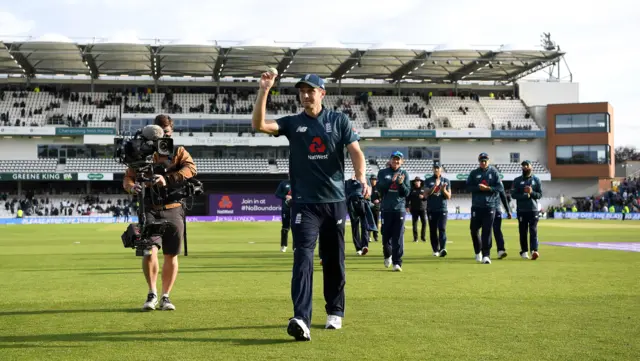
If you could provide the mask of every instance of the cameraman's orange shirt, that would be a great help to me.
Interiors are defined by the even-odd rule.
[[[177,170],[169,172],[166,176],[167,183],[179,183],[196,176],[197,174],[197,168],[191,156],[184,147],[181,146],[177,148],[176,153],[172,160],[171,165]],[[123,180],[123,188],[130,194],[135,182],[135,171],[128,167]],[[165,156],[160,157],[156,152],[153,158],[153,162],[160,165],[169,159]],[[162,206],[168,209],[177,207],[181,205],[180,203],[173,203]]]

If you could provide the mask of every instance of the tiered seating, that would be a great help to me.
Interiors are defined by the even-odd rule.
[[[356,119],[352,121],[354,126],[359,129],[363,129],[365,124],[368,120],[366,113],[364,109],[364,105],[356,105],[354,99],[353,101],[353,96],[326,95],[322,103],[328,108],[332,110],[337,106],[337,111],[343,111],[349,108],[356,115]],[[338,104],[340,99],[342,100],[342,104],[339,107]]]
[[[33,212],[30,216],[39,216],[35,211],[39,211],[45,216],[45,209],[49,210],[49,215],[54,207],[59,210],[66,209],[72,209],[70,216],[82,216],[81,210],[86,209],[87,205],[85,199],[85,195],[58,195],[54,196],[37,194],[33,197],[38,201],[38,206],[34,207]],[[111,205],[116,205],[120,200],[120,207],[130,203],[130,198],[126,195],[122,194],[120,195],[99,195],[100,202],[96,204],[91,204],[91,215],[97,215],[108,216],[112,214],[108,210]],[[25,198],[15,195],[9,195],[6,202],[0,201],[0,218],[14,218],[15,214],[5,208],[5,203],[10,203],[13,199],[22,200]],[[69,216],[66,212],[61,212],[59,216]],[[19,203],[14,204],[14,211],[17,210]],[[48,197],[50,203],[46,204],[45,201]]]
[[[474,123],[475,128],[491,128],[491,121],[480,104],[476,101],[467,98],[463,100],[458,97],[441,97],[433,96],[430,102],[434,110],[436,117],[440,118],[443,117],[448,118],[451,128],[460,129],[469,128],[469,123]],[[461,106],[463,109],[468,108],[466,115],[459,110]]]
[[[278,173],[288,173],[289,169],[289,159],[277,159],[276,164],[278,168]],[[349,176],[355,173],[352,162],[350,158],[345,158],[345,173]],[[365,169],[366,174],[371,174],[373,171],[370,165],[367,162],[366,167],[366,171]]]
[[[215,94],[197,94],[173,94],[173,102],[182,107],[182,113],[211,114],[217,113],[209,111],[213,103],[218,109],[218,113],[250,114],[249,109],[253,107],[256,99],[256,95],[249,95],[246,101],[236,94],[219,94],[214,103],[210,101],[214,99]],[[286,104],[288,100],[293,100],[295,103],[296,95],[276,95],[271,97],[271,101],[274,102]],[[289,108],[278,111],[278,115],[283,115],[294,114],[302,110],[300,107],[297,107],[295,112],[291,112]],[[190,112],[190,108],[196,108],[204,105],[203,112]],[[161,104],[164,94],[158,94],[158,101],[157,109],[160,109]],[[224,101],[229,98],[234,101],[234,110],[231,106],[231,103]],[[276,112],[269,108],[267,114],[273,114]],[[145,106],[145,103],[140,104]]]
[[[412,173],[431,173],[433,165],[433,160],[419,159],[405,159],[405,160],[402,166],[407,172]],[[387,161],[389,160],[384,158],[376,159],[378,167],[381,169],[386,168]]]
[[[461,213],[469,213],[471,208],[471,196],[464,194],[453,194],[451,198],[447,202],[447,208],[450,214],[454,214],[458,205]]]
[[[349,176],[353,175],[355,172],[352,161],[350,158],[346,158],[345,161],[345,173],[348,177]],[[373,172],[373,171],[369,164],[367,163],[366,162],[365,174],[369,174]]]
[[[20,125],[23,121],[27,127],[33,123],[42,126],[46,125],[46,118],[49,113],[46,109],[50,104],[50,103],[60,101],[61,104],[63,99],[57,99],[52,95],[46,92],[38,92],[28,91],[22,92],[4,91],[4,101],[0,101],[0,113],[9,113],[10,126],[14,126],[17,119],[20,119]],[[33,114],[29,117],[29,111],[33,111],[42,108],[42,114]],[[25,103],[25,107],[14,107],[14,102],[19,104],[23,102]],[[13,97],[14,92],[15,94],[24,93],[27,97]],[[25,111],[25,116],[20,115],[23,108]],[[4,125],[4,123],[0,123],[0,127]],[[53,110],[52,114],[54,114],[56,109]]]
[[[37,160],[0,160],[0,173],[4,172],[11,173],[48,173],[56,171],[57,163],[57,159],[39,159]]]
[[[445,173],[454,174],[467,174],[478,167],[477,164],[443,164],[444,171]]]
[[[215,159],[204,159],[193,159],[198,168],[198,173],[269,173],[270,169],[269,164],[267,159],[229,159],[225,158]]]
[[[480,97],[480,103],[488,115],[495,125],[495,129],[500,129],[504,124],[505,128],[510,120],[513,130],[518,126],[531,126],[531,130],[539,130],[539,127],[535,121],[531,118],[526,118],[527,110],[523,102],[517,99],[512,100],[510,99],[503,100],[486,97]]]
[[[506,164],[494,164],[500,172],[505,173],[518,173],[522,172],[520,163],[508,163]],[[537,161],[532,161],[532,168],[534,173],[549,173],[549,171]]]
[[[277,112],[278,115],[286,115],[295,114],[299,113],[303,111],[303,107],[299,103],[297,95],[273,95],[269,98],[273,104],[269,105],[267,111],[270,114],[275,114],[275,112],[270,108],[276,105],[284,108]],[[236,100],[236,106],[238,107],[240,103],[242,106],[249,107],[249,105],[253,106],[255,103],[256,95],[251,95],[248,97],[249,101]],[[222,98],[220,96],[217,102],[222,102]],[[291,104],[295,105],[295,109],[292,109]]]
[[[127,100],[127,106],[132,107],[139,106],[143,108],[148,108],[153,107],[154,109],[153,113],[160,113],[162,100],[164,96],[164,93],[154,93],[150,94],[143,94],[142,97],[143,100],[140,100],[140,98],[137,94],[134,96],[128,95]],[[144,111],[132,111],[135,113],[149,113]],[[123,101],[122,112],[127,113],[124,107],[124,103]],[[150,99],[147,103],[146,99]]]
[[[289,159],[287,158],[283,159],[278,159],[277,158],[276,163],[278,170],[279,173],[288,173],[289,171]]]
[[[85,172],[108,173],[124,173],[127,167],[118,163],[113,158],[68,158],[66,162],[65,172]]]
[[[432,122],[434,119],[421,118],[419,114],[405,114],[405,107],[417,104],[418,108],[425,108],[425,114],[432,108],[424,102],[420,97],[416,96],[409,97],[410,101],[408,102],[403,101],[402,97],[392,96],[372,96],[368,98],[378,115],[377,120],[385,119],[387,128],[398,129],[417,129],[421,126],[426,128],[429,122]],[[338,109],[340,111],[350,108],[352,112],[356,114],[356,118],[353,122],[356,128],[360,129],[364,128],[364,124],[368,122],[368,117],[366,111],[366,105],[356,105],[352,96],[327,95],[324,99],[324,104],[331,109],[338,105],[341,98],[342,102]],[[378,113],[380,107],[389,109],[391,105],[394,108],[392,117],[382,115]]]
[[[120,112],[120,105],[108,105],[103,108],[99,108],[94,104],[98,101],[107,99],[108,93],[104,92],[80,92],[78,93],[80,100],[78,101],[71,101],[68,103],[67,114],[77,120],[80,113],[81,114],[93,114],[92,121],[88,122],[88,127],[115,127],[115,122],[104,122],[105,117],[118,117]],[[87,97],[92,97],[92,103],[82,104],[82,96]]]
[[[420,127],[426,128],[428,124],[433,121],[433,118],[429,119],[421,117],[421,114],[406,114],[405,107],[409,106],[410,108],[414,103],[418,105],[418,109],[425,108],[425,113],[428,113],[432,106],[426,104],[419,96],[412,96],[408,97],[410,101],[406,103],[401,97],[395,96],[372,96],[369,99],[374,109],[378,111],[379,107],[384,107],[388,108],[392,105],[394,109],[392,117],[384,117],[386,122],[387,127],[394,129],[417,129]],[[379,119],[381,118],[379,114]]]

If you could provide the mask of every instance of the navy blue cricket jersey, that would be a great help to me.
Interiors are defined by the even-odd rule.
[[[279,127],[278,135],[282,135],[288,137],[290,150],[289,163],[289,172],[291,181],[292,199],[297,203],[329,203],[346,201],[344,172],[345,164],[344,147],[360,139],[346,114],[339,112],[332,111],[323,106],[321,113],[315,119],[304,112],[296,115],[282,117],[276,120]]]

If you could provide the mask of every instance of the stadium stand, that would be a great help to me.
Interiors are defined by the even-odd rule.
[[[240,94],[230,92],[226,94],[206,93],[155,93],[83,92],[71,93],[71,97],[59,97],[52,93],[28,91],[7,91],[0,103],[0,114],[8,113],[8,121],[0,121],[3,126],[31,126],[64,125],[75,127],[115,127],[117,119],[121,113],[140,114],[154,114],[158,112],[185,114],[251,114],[256,95],[247,92]],[[421,96],[368,96],[365,103],[359,96],[337,95],[328,94],[325,98],[325,106],[347,113],[357,129],[375,127],[393,129],[479,128],[494,129],[540,129],[533,118],[529,116],[525,105],[520,99],[501,99],[486,97],[433,96],[428,103]],[[274,94],[269,97],[268,113],[281,116],[300,112],[301,108],[295,95]]]
[[[460,129],[471,128],[491,128],[491,120],[479,103],[475,100],[463,97],[447,97],[435,96],[430,99],[436,118],[441,122],[439,127]]]
[[[272,169],[277,173],[288,173],[289,161],[285,158],[275,159],[275,169],[270,168],[269,159],[252,159],[240,158],[236,159],[220,158],[200,158],[194,160],[200,173],[232,173],[236,171],[240,173],[272,173]],[[112,173],[124,173],[126,167],[110,158],[67,158],[63,172],[89,172]],[[54,158],[44,158],[37,160],[0,160],[0,172],[20,172],[24,173],[55,172],[58,165],[58,160]],[[405,160],[404,167],[411,173],[431,173],[433,160],[419,159],[409,159]],[[464,174],[478,167],[476,163],[466,163],[462,164],[442,164],[445,173]],[[520,163],[508,163],[506,164],[494,164],[501,173],[521,173]],[[545,174],[550,173],[543,165],[536,161],[532,161],[534,172],[538,174]],[[345,172],[354,173],[353,165],[350,159],[345,158]],[[379,168],[386,168],[387,159],[380,158],[375,160],[375,165]],[[368,163],[366,169],[367,174],[374,172],[374,168]]]
[[[7,114],[8,118],[3,117],[0,121],[0,126],[45,126],[48,118],[54,114],[58,113],[61,101],[52,94],[45,92],[23,91],[0,91],[0,114]]]
[[[277,159],[276,162],[277,168],[279,173],[289,173],[289,159]],[[354,168],[351,159],[345,157],[345,174],[354,174]],[[373,174],[373,168],[368,164],[366,166],[366,174]]]
[[[0,218],[8,218],[15,217],[15,212],[19,206],[29,211],[33,210],[33,215],[50,215],[58,213],[67,216],[90,215],[109,215],[111,212],[110,207],[113,205],[126,206],[130,206],[130,199],[124,195],[99,195],[99,202],[89,201],[82,195],[36,195],[29,200],[9,193],[6,200],[0,199]]]
[[[216,159],[207,158],[205,159],[193,159],[198,168],[198,173],[243,173],[247,174],[254,173],[269,173],[270,171],[268,160],[264,159],[222,159],[224,158]]]
[[[518,99],[500,99],[488,97],[480,97],[479,99],[480,104],[485,110],[496,129],[515,129],[519,128],[523,129],[527,128],[533,130],[538,130],[540,129],[536,122],[529,116],[526,107],[522,101]]]
[[[444,172],[447,173],[463,174],[471,172],[472,170],[477,168],[479,166],[476,164],[443,164]]]
[[[431,172],[433,164],[433,160],[415,159],[410,159],[405,159],[403,164],[403,168],[407,170],[410,173],[424,173]],[[376,159],[378,167],[381,169],[386,168],[387,161],[389,160],[384,158]]]
[[[93,93],[89,92],[81,92],[76,94],[80,97],[74,101],[69,101],[66,114],[69,117],[84,122],[83,126],[90,127],[115,127],[116,120],[120,112],[121,106],[116,98],[118,95],[111,93],[97,92]],[[85,119],[84,115],[89,115]]]
[[[68,158],[66,162],[65,172],[104,172],[123,173],[127,168],[123,165],[118,163],[113,159],[108,158],[104,159],[96,158]]]
[[[500,172],[505,173],[521,173],[521,165],[518,163],[509,163],[507,164],[494,164]],[[550,172],[537,161],[532,161],[532,166],[533,172],[537,174],[542,174]]]
[[[6,173],[15,172],[27,173],[44,172],[55,172],[57,167],[58,161],[57,159],[40,159],[36,160],[0,160],[0,172],[8,172]]]

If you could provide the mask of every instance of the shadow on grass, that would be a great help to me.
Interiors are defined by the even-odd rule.
[[[56,342],[175,342],[220,342],[243,346],[280,344],[293,342],[297,342],[291,338],[283,339],[229,338],[219,337],[201,337],[175,336],[166,336],[168,334],[227,331],[250,330],[272,330],[281,329],[283,334],[286,334],[286,327],[282,325],[261,325],[259,326],[236,326],[205,328],[157,330],[146,330],[103,332],[71,333],[67,334],[51,334],[16,336],[0,336],[0,348],[19,348],[19,346],[30,347],[29,345],[15,345],[15,343]],[[40,345],[34,345],[31,347],[44,347]]]
[[[225,270],[237,268],[240,269],[252,269],[250,268],[260,269],[287,266],[291,266],[292,261],[287,262],[269,263],[250,265],[252,264],[225,264],[213,265],[195,266],[180,264],[180,272],[186,269],[191,270],[220,269]],[[141,272],[141,267],[123,267],[119,268],[113,267],[101,267],[91,268],[83,267],[81,268],[54,268],[32,269],[17,269],[18,272],[63,272],[86,271],[120,271],[126,273]]]
[[[50,345],[28,344],[0,344],[0,349],[13,349],[36,348],[60,348],[64,349],[71,348],[80,348],[89,347],[87,346],[81,346],[69,345],[65,346],[61,345]]]
[[[0,311],[0,317],[5,316],[37,315],[60,314],[66,314],[89,313],[145,313],[139,308],[127,308],[123,309],[89,309],[49,310],[38,310],[16,311]]]
[[[210,270],[180,270],[179,272],[180,274],[191,273],[259,273],[291,273],[291,269],[275,270],[269,270],[247,269],[212,269]],[[142,273],[139,271],[133,272],[132,270],[127,272],[91,272],[83,273],[83,275],[97,276],[102,275],[117,275],[125,273]]]

